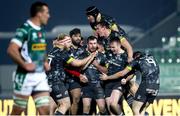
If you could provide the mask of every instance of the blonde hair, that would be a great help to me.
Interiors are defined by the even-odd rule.
[[[69,35],[63,33],[59,34],[56,38],[58,39],[56,39],[57,41],[62,40],[67,36]]]

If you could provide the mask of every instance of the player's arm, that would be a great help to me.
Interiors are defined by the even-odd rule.
[[[128,67],[127,65],[126,68],[121,71],[118,72],[112,75],[108,76],[104,74],[101,76],[101,80],[111,80],[121,78],[125,76],[127,74],[132,70],[132,67],[134,67],[138,65],[138,61],[134,60],[129,64],[128,63]]]
[[[13,61],[23,68],[28,71],[32,71],[35,70],[35,65],[31,63],[25,63],[25,61],[23,60],[19,51],[21,49],[23,41],[24,41],[26,34],[25,32],[20,29],[19,28],[16,32],[16,35],[15,36],[11,41],[9,45],[7,50],[7,54],[11,57]]]
[[[97,53],[95,52],[93,53],[92,53],[87,57],[83,59],[79,60],[80,59],[75,59],[72,57],[69,58],[66,62],[66,63],[76,67],[84,66],[86,63],[93,60]]]
[[[98,63],[96,59],[95,61],[94,59],[93,64],[97,69],[98,70],[102,73],[105,73],[105,75],[108,71],[106,66],[103,66]]]
[[[108,76],[105,74],[104,74],[100,77],[102,81],[103,80],[112,80],[116,79],[121,78],[131,71],[132,67],[131,69],[128,65],[124,70],[118,72],[112,75]]]
[[[113,23],[111,26],[111,30],[118,32],[119,30],[117,24]]]
[[[120,41],[122,46],[126,49],[128,56],[128,62],[131,62],[133,59],[133,51],[132,47],[125,37],[120,37]]]

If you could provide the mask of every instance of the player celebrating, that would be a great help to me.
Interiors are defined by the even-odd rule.
[[[105,104],[104,95],[104,91],[102,87],[100,78],[99,78],[101,73],[107,73],[106,62],[106,58],[104,54],[100,52],[98,52],[96,57],[94,61],[90,64],[89,65],[84,71],[84,73],[88,79],[88,83],[83,84],[82,90],[83,106],[83,114],[88,115],[89,115],[91,104],[92,99],[96,100],[96,102],[98,106],[100,114],[105,115],[106,113]],[[86,57],[91,53],[96,51],[97,49],[97,38],[93,36],[89,36],[87,40],[87,49],[81,56],[82,58]]]
[[[100,22],[104,21],[108,22],[108,25],[111,30],[116,31],[118,32],[120,28],[116,22],[115,19],[109,16],[103,14],[99,11],[100,10],[96,8],[98,7],[92,6],[91,6],[87,8],[86,11],[87,18],[89,22],[91,27],[94,31],[96,30],[96,26],[98,22]]]
[[[116,79],[122,77],[132,70],[137,70],[141,72],[142,76],[142,80],[136,93],[135,96],[133,103],[133,114],[135,115],[139,115],[144,116],[145,111],[150,104],[153,103],[153,102],[157,95],[159,90],[159,86],[160,82],[159,77],[159,67],[155,59],[152,55],[143,53],[138,51],[139,52],[135,52],[133,55],[134,60],[123,70],[113,75],[107,77],[107,76],[102,77],[107,79],[110,78]],[[122,80],[122,84],[125,84],[131,78],[127,78]]]
[[[117,38],[119,38],[119,40],[123,48],[127,51],[128,57],[128,62],[132,61],[132,57],[133,53],[132,47],[129,42],[128,42],[126,38],[127,38],[127,36],[125,32],[123,31],[119,32],[111,31],[107,23],[108,22],[99,22],[97,25],[96,30],[97,28],[97,32],[101,38],[102,36],[103,38],[102,40],[105,45],[104,45],[107,50],[109,47],[109,43],[110,39]]]
[[[65,82],[67,78],[67,76],[64,69],[65,65],[69,65],[79,67],[85,65],[90,59],[90,61],[93,60],[96,54],[97,53],[93,53],[86,58],[81,60],[74,59],[69,53],[69,51],[71,44],[71,38],[68,36],[64,34],[57,36],[57,39],[56,44],[54,47],[50,52],[48,55],[49,64],[51,67],[51,69],[48,73],[47,71],[48,82],[52,90],[50,94],[51,96],[57,104],[58,106],[57,110],[55,113],[55,115],[64,115],[66,112],[70,107],[70,101],[69,94],[65,85]],[[56,107],[50,109],[52,110],[51,112],[55,110]],[[52,100],[52,105],[54,105]]]

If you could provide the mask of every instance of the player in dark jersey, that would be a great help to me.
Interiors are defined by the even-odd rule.
[[[99,11],[100,10],[96,8],[98,7],[92,6],[88,7],[86,10],[86,14],[91,27],[95,32],[96,28],[96,23],[103,21],[109,22],[108,23],[108,25],[111,30],[116,31],[118,32],[120,27],[119,27],[114,18],[111,17],[103,14]]]
[[[100,74],[105,73],[107,73],[107,69],[105,65],[106,65],[106,58],[104,54],[100,52],[98,52],[94,61],[90,64],[89,64],[87,68],[83,71],[86,76],[88,79],[88,83],[83,84],[82,86],[82,90],[83,106],[83,114],[88,115],[89,115],[91,104],[92,99],[96,100],[97,106],[98,104],[99,112],[100,114],[105,115],[106,113],[105,105],[104,92],[100,78]],[[89,36],[87,40],[87,50],[79,57],[83,58],[89,56],[89,54],[96,51],[97,49],[97,38],[93,36]]]
[[[106,56],[108,60],[109,65],[108,66],[108,73],[103,75],[113,75],[114,74],[125,68],[127,64],[127,56],[126,52],[122,49],[121,50],[121,45],[119,39],[120,38],[114,38],[110,40],[110,51],[108,51]],[[109,80],[103,79],[103,77],[102,75],[101,79],[104,80],[105,88],[106,102],[108,106],[109,111],[111,114],[120,115],[122,113],[121,108],[121,106],[119,106],[119,100],[123,94],[124,90],[124,88],[121,84],[121,79],[115,79],[113,80],[109,79]]]
[[[70,73],[68,73],[68,77],[69,77],[67,80],[68,85],[68,89],[70,92],[72,98],[71,113],[72,115],[76,115],[78,110],[78,105],[80,100],[81,92],[81,87],[80,82],[82,78],[84,78],[85,75],[81,74],[78,77],[73,75]],[[80,29],[76,28],[75,28],[73,29],[69,32],[69,36],[70,35],[72,41],[72,45],[70,49],[71,53],[71,56],[75,57],[73,58],[78,58],[79,55],[83,53],[85,49],[81,46],[81,33]],[[65,67],[67,68],[66,70],[66,72],[68,68],[68,70],[79,71],[76,67],[68,66],[70,67]]]
[[[124,30],[120,29],[122,30],[118,30],[120,31],[118,32],[110,30],[109,26],[108,26],[107,22],[103,22],[105,21],[97,23],[96,30],[97,28],[97,32],[101,38],[102,36],[103,38],[102,40],[105,45],[105,48],[108,49],[109,47],[109,43],[110,39],[117,38],[119,38],[119,40],[121,44],[122,47],[127,51],[128,57],[128,62],[132,61],[133,57],[132,59],[133,52],[132,47],[128,41],[127,40],[127,35]]]
[[[159,91],[160,80],[159,79],[159,66],[156,60],[152,55],[143,53],[138,51],[133,54],[134,59],[124,70],[117,73],[107,78],[112,78],[116,79],[122,77],[132,70],[136,70],[140,71],[142,75],[142,79],[138,89],[135,95],[135,97],[133,103],[133,114],[136,115],[144,115],[145,111],[150,104],[153,103],[153,102],[157,95]],[[127,78],[126,79],[122,79],[122,83],[124,84],[129,80],[131,79]]]
[[[67,77],[66,77],[67,75],[65,74],[64,67],[66,65],[70,65],[78,67],[85,65],[89,60],[93,60],[96,54],[97,53],[94,53],[90,54],[87,58],[80,60],[74,59],[71,55],[70,57],[69,51],[71,44],[71,38],[68,36],[63,34],[57,37],[56,46],[52,49],[48,55],[49,65],[51,66],[51,70],[47,72],[48,84],[49,84],[51,88],[51,92],[50,94],[51,96],[58,105],[58,107],[55,113],[57,115],[65,114],[66,112],[70,107],[70,100],[68,92],[65,86],[65,81]],[[53,112],[55,110],[54,108]],[[50,102],[52,103],[54,102]],[[54,104],[50,104],[52,105]]]

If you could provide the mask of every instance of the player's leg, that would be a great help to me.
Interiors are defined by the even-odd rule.
[[[49,115],[49,91],[50,89],[46,78],[46,74],[43,72],[41,73],[36,73],[35,76],[36,80],[38,77],[40,80],[35,86],[33,90],[32,96],[34,100],[37,110],[38,111],[40,115]]]
[[[56,115],[60,115],[62,114],[64,115],[67,111],[68,110],[70,109],[70,103],[71,105],[70,100],[69,94],[63,82],[60,81],[52,83],[52,90],[50,96],[51,94],[51,96],[54,100],[54,102],[55,100],[58,106],[57,109],[55,113]]]
[[[85,84],[82,88],[82,95],[83,109],[83,114],[85,115],[89,115],[90,114],[91,104],[92,99],[94,96],[92,90],[92,86],[89,84]]]
[[[120,115],[122,113],[121,108],[122,107],[118,104],[119,102],[119,100],[122,95],[122,92],[116,89],[112,91],[110,98],[110,109],[112,113],[116,115]]]
[[[134,100],[132,106],[132,110],[134,115],[140,115],[140,112],[142,111],[140,111],[143,106],[144,108],[144,106],[146,103],[147,99],[146,88],[145,83],[141,83],[135,95]]]
[[[29,84],[30,82],[28,81],[31,76],[30,77],[28,73],[19,72],[15,72],[17,73],[15,74],[13,80],[14,78],[14,83],[13,83],[14,88],[13,92],[14,90],[13,97],[14,101],[13,108],[11,114],[12,115],[19,115],[26,109],[29,97],[31,95],[32,91],[32,86],[29,86],[35,84],[31,82],[31,84]]]
[[[98,85],[97,83],[94,87],[93,85],[94,89],[92,90],[94,90],[95,98],[96,98],[96,102],[98,106],[100,115],[107,115],[106,106],[104,96],[104,91],[100,83]]]
[[[50,97],[50,115],[53,115],[57,107],[58,107],[56,103],[53,99],[54,98]]]
[[[11,114],[12,115],[19,115],[26,109],[29,97],[30,96],[19,95],[21,94],[16,94],[14,93],[13,97],[14,101],[13,108]]]
[[[58,103],[58,107],[56,113],[55,111],[55,115],[65,115],[65,114],[70,108],[70,98],[68,97],[64,97],[66,98],[63,98],[57,101]]]
[[[83,103],[83,114],[85,115],[89,115],[91,104],[92,99],[90,98],[84,98],[82,99]]]
[[[105,99],[108,111],[110,115],[114,115],[113,114],[110,109],[110,97],[106,97]]]
[[[96,99],[96,102],[98,106],[100,115],[107,115],[106,106],[104,97],[103,99]]]
[[[140,116],[141,114],[140,115],[140,110],[144,103],[144,102],[134,100],[132,106],[133,115],[136,115]]]
[[[79,103],[81,95],[81,90],[80,86],[77,82],[73,82],[75,83],[71,85],[70,92],[72,99],[71,109],[69,110],[71,110],[71,114],[74,115],[76,115],[78,110]]]
[[[43,91],[41,92],[37,92],[33,93],[32,97],[33,97],[36,107],[36,108],[40,115],[49,115],[49,108],[50,110],[49,103],[49,92],[47,91]]]
[[[150,104],[151,103],[147,102],[141,107],[140,111],[140,115],[143,116],[145,116],[146,109],[147,109]]]

